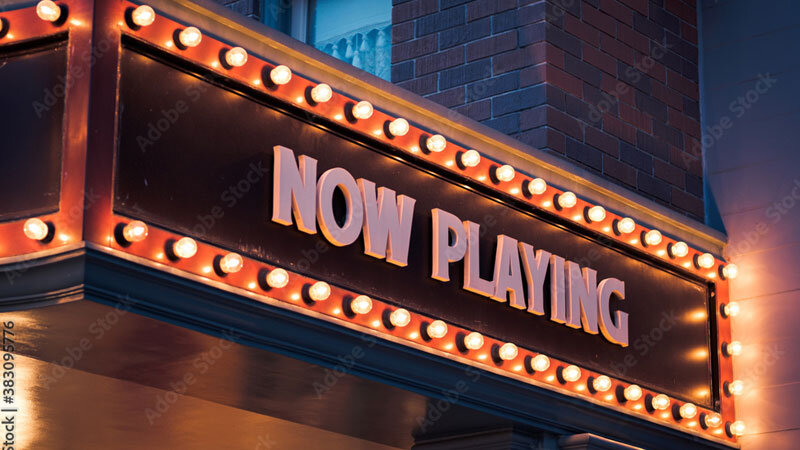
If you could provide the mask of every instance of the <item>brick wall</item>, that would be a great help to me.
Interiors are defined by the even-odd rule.
[[[260,19],[260,7],[262,0],[214,0],[215,2],[227,7],[239,13],[258,20]]]
[[[393,0],[392,81],[535,147],[551,151],[690,216],[703,220],[704,214],[698,95],[697,17],[695,0],[472,0]]]

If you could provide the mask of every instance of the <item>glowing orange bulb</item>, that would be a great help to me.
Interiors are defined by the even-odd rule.
[[[374,109],[372,105],[367,101],[359,101],[353,108],[352,112],[353,116],[357,119],[369,119],[373,115]]]
[[[531,367],[534,371],[538,372],[542,372],[547,370],[550,366],[550,360],[548,356],[541,354],[537,354],[531,361]]]
[[[570,208],[574,207],[577,203],[577,198],[575,194],[569,191],[567,191],[558,195],[558,205],[562,208]]]
[[[272,288],[283,288],[288,284],[289,280],[289,275],[287,271],[281,268],[274,268],[267,276],[267,284]]]
[[[664,394],[659,394],[652,398],[651,403],[653,408],[657,410],[664,410],[668,408],[671,402],[668,396]]]
[[[476,332],[472,332],[464,337],[464,344],[467,349],[473,350],[477,350],[483,347],[484,343],[484,338],[480,333]]]
[[[503,165],[496,168],[495,176],[498,180],[506,182],[513,180],[515,176],[515,170],[512,166],[508,165]]]
[[[588,209],[587,215],[592,222],[600,222],[604,220],[606,216],[606,212],[604,208],[600,205],[596,205]]]
[[[353,299],[350,306],[353,312],[357,314],[365,314],[369,313],[372,309],[373,305],[371,298],[365,295],[360,295]]]
[[[657,230],[649,230],[645,235],[644,240],[648,246],[649,245],[654,246],[660,244],[662,241],[662,234]]]
[[[704,421],[706,427],[710,428],[714,428],[719,427],[722,423],[722,418],[720,414],[715,412],[705,414]]]
[[[153,8],[147,5],[140,5],[132,11],[131,18],[134,24],[141,27],[145,27],[151,25],[154,21],[156,17],[155,10],[154,12]]]
[[[402,118],[395,118],[389,125],[389,131],[391,135],[396,137],[403,136],[407,134],[410,128],[408,121]]]
[[[528,191],[533,195],[540,195],[544,193],[547,189],[547,185],[546,181],[541,178],[536,178],[531,180],[528,184]]]
[[[725,346],[725,353],[729,356],[737,356],[741,354],[743,350],[743,347],[740,341],[732,341]]]
[[[198,28],[194,27],[188,27],[179,33],[178,39],[181,44],[186,47],[196,47],[201,43],[202,39],[202,34]]]
[[[698,268],[702,268],[707,269],[713,267],[715,261],[713,256],[709,253],[704,253],[697,256],[696,260],[696,264]]]
[[[740,420],[738,420],[730,424],[729,428],[732,435],[737,436],[742,436],[744,433],[746,429],[744,422]]]
[[[671,245],[669,248],[670,253],[673,258],[684,257],[688,255],[689,249],[688,245],[684,242],[680,241]]]
[[[564,368],[562,372],[562,376],[565,381],[572,382],[579,380],[581,376],[581,369],[574,365],[569,365]]]
[[[680,407],[679,412],[680,416],[685,419],[690,419],[695,417],[697,413],[697,408],[694,404],[690,403],[685,403]]]
[[[276,85],[284,85],[290,82],[292,76],[292,72],[290,68],[284,65],[278,65],[270,71],[270,80]]]
[[[639,400],[642,396],[642,390],[639,386],[634,384],[634,385],[627,386],[624,390],[624,396],[626,400],[630,401],[634,401]]]
[[[147,237],[148,233],[148,228],[146,224],[142,221],[134,220],[124,226],[122,231],[123,237],[127,242],[139,242],[143,240]]]
[[[241,47],[235,47],[225,52],[225,60],[227,64],[233,67],[241,67],[246,63],[248,59],[248,55],[245,49]]]
[[[738,266],[735,264],[728,264],[722,268],[722,273],[725,278],[730,279],[734,279],[737,277],[738,273]]]
[[[309,289],[309,295],[312,300],[317,301],[323,301],[328,299],[331,293],[331,289],[327,282],[319,281],[313,284]]]
[[[609,376],[601,375],[593,379],[592,386],[597,392],[605,392],[609,390],[612,386],[612,382]]]
[[[517,357],[518,353],[518,348],[515,344],[511,343],[504,343],[500,348],[498,352],[500,359],[505,361],[512,360]]]
[[[446,147],[446,139],[441,135],[436,134],[426,139],[426,147],[432,152],[439,152],[443,151]]]
[[[480,153],[475,150],[469,150],[461,155],[461,163],[466,167],[474,167],[478,165],[481,161],[481,157]]]
[[[390,322],[393,326],[398,327],[405,327],[410,323],[411,319],[411,314],[406,309],[400,308],[390,313]]]
[[[197,243],[191,238],[187,237],[183,237],[177,241],[173,244],[173,251],[174,255],[180,258],[189,258],[193,257],[196,253],[198,249]]]
[[[50,0],[42,0],[37,4],[36,8],[36,12],[39,18],[46,21],[53,22],[57,21],[61,16],[61,8],[54,2]]]
[[[224,273],[235,273],[241,270],[243,266],[243,258],[239,254],[235,253],[228,253],[221,259],[219,264],[220,270]]]
[[[31,218],[26,221],[23,226],[23,231],[26,237],[33,240],[44,240],[50,233],[50,229],[49,225],[40,219],[36,218]]]
[[[635,229],[636,224],[633,219],[626,217],[627,218],[620,219],[617,223],[616,227],[618,232],[622,234],[627,234],[632,233]]]
[[[314,87],[311,91],[311,96],[313,101],[317,103],[324,103],[328,101],[332,98],[333,92],[331,88],[328,84],[322,83]]]
[[[733,317],[737,316],[740,312],[741,308],[740,304],[738,302],[734,302],[732,301],[725,305],[724,304],[724,309],[725,315],[729,317]]]
[[[440,320],[435,320],[428,325],[427,329],[427,333],[429,337],[434,338],[442,338],[447,334],[448,328],[446,323]]]

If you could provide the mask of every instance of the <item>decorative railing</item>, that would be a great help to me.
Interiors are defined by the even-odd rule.
[[[366,71],[384,79],[390,82],[391,22],[369,25],[329,39],[315,43],[316,48],[336,58],[349,63],[356,67]]]

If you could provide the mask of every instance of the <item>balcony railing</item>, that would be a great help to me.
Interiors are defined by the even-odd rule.
[[[389,81],[390,77],[391,23],[387,22],[368,26],[315,43],[316,48],[336,58],[347,62],[356,67]]]

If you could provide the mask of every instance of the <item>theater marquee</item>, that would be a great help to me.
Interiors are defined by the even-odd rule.
[[[734,439],[723,424],[733,421],[732,401],[723,386],[731,375],[730,354],[737,350],[730,341],[724,306],[731,269],[712,256],[558,188],[437,134],[435,124],[412,124],[322,84],[326,80],[310,81],[277,62],[266,61],[160,15],[145,25],[135,25],[134,4],[113,1],[108,10],[119,14],[122,33],[113,130],[114,158],[103,161],[114,184],[105,207],[102,198],[89,214],[89,234],[98,229],[97,245],[238,288],[254,301],[267,301],[368,332],[402,344],[710,438]],[[31,186],[33,211],[16,204],[0,212],[5,232],[24,230],[38,247],[20,243],[19,252],[57,247],[67,205],[51,201],[59,193],[60,151],[61,128],[53,122],[37,136],[20,137],[20,148],[36,148],[48,166],[35,172],[43,181]],[[0,49],[8,62],[0,78],[11,83],[50,67],[51,78],[63,70],[67,33],[43,38],[23,35],[25,47]],[[20,106],[38,98],[42,89],[17,93]],[[64,107],[62,97],[49,110],[48,120],[56,120]],[[42,213],[42,223],[19,218]],[[27,9],[5,15],[11,23]],[[42,78],[40,87],[55,81]]]

